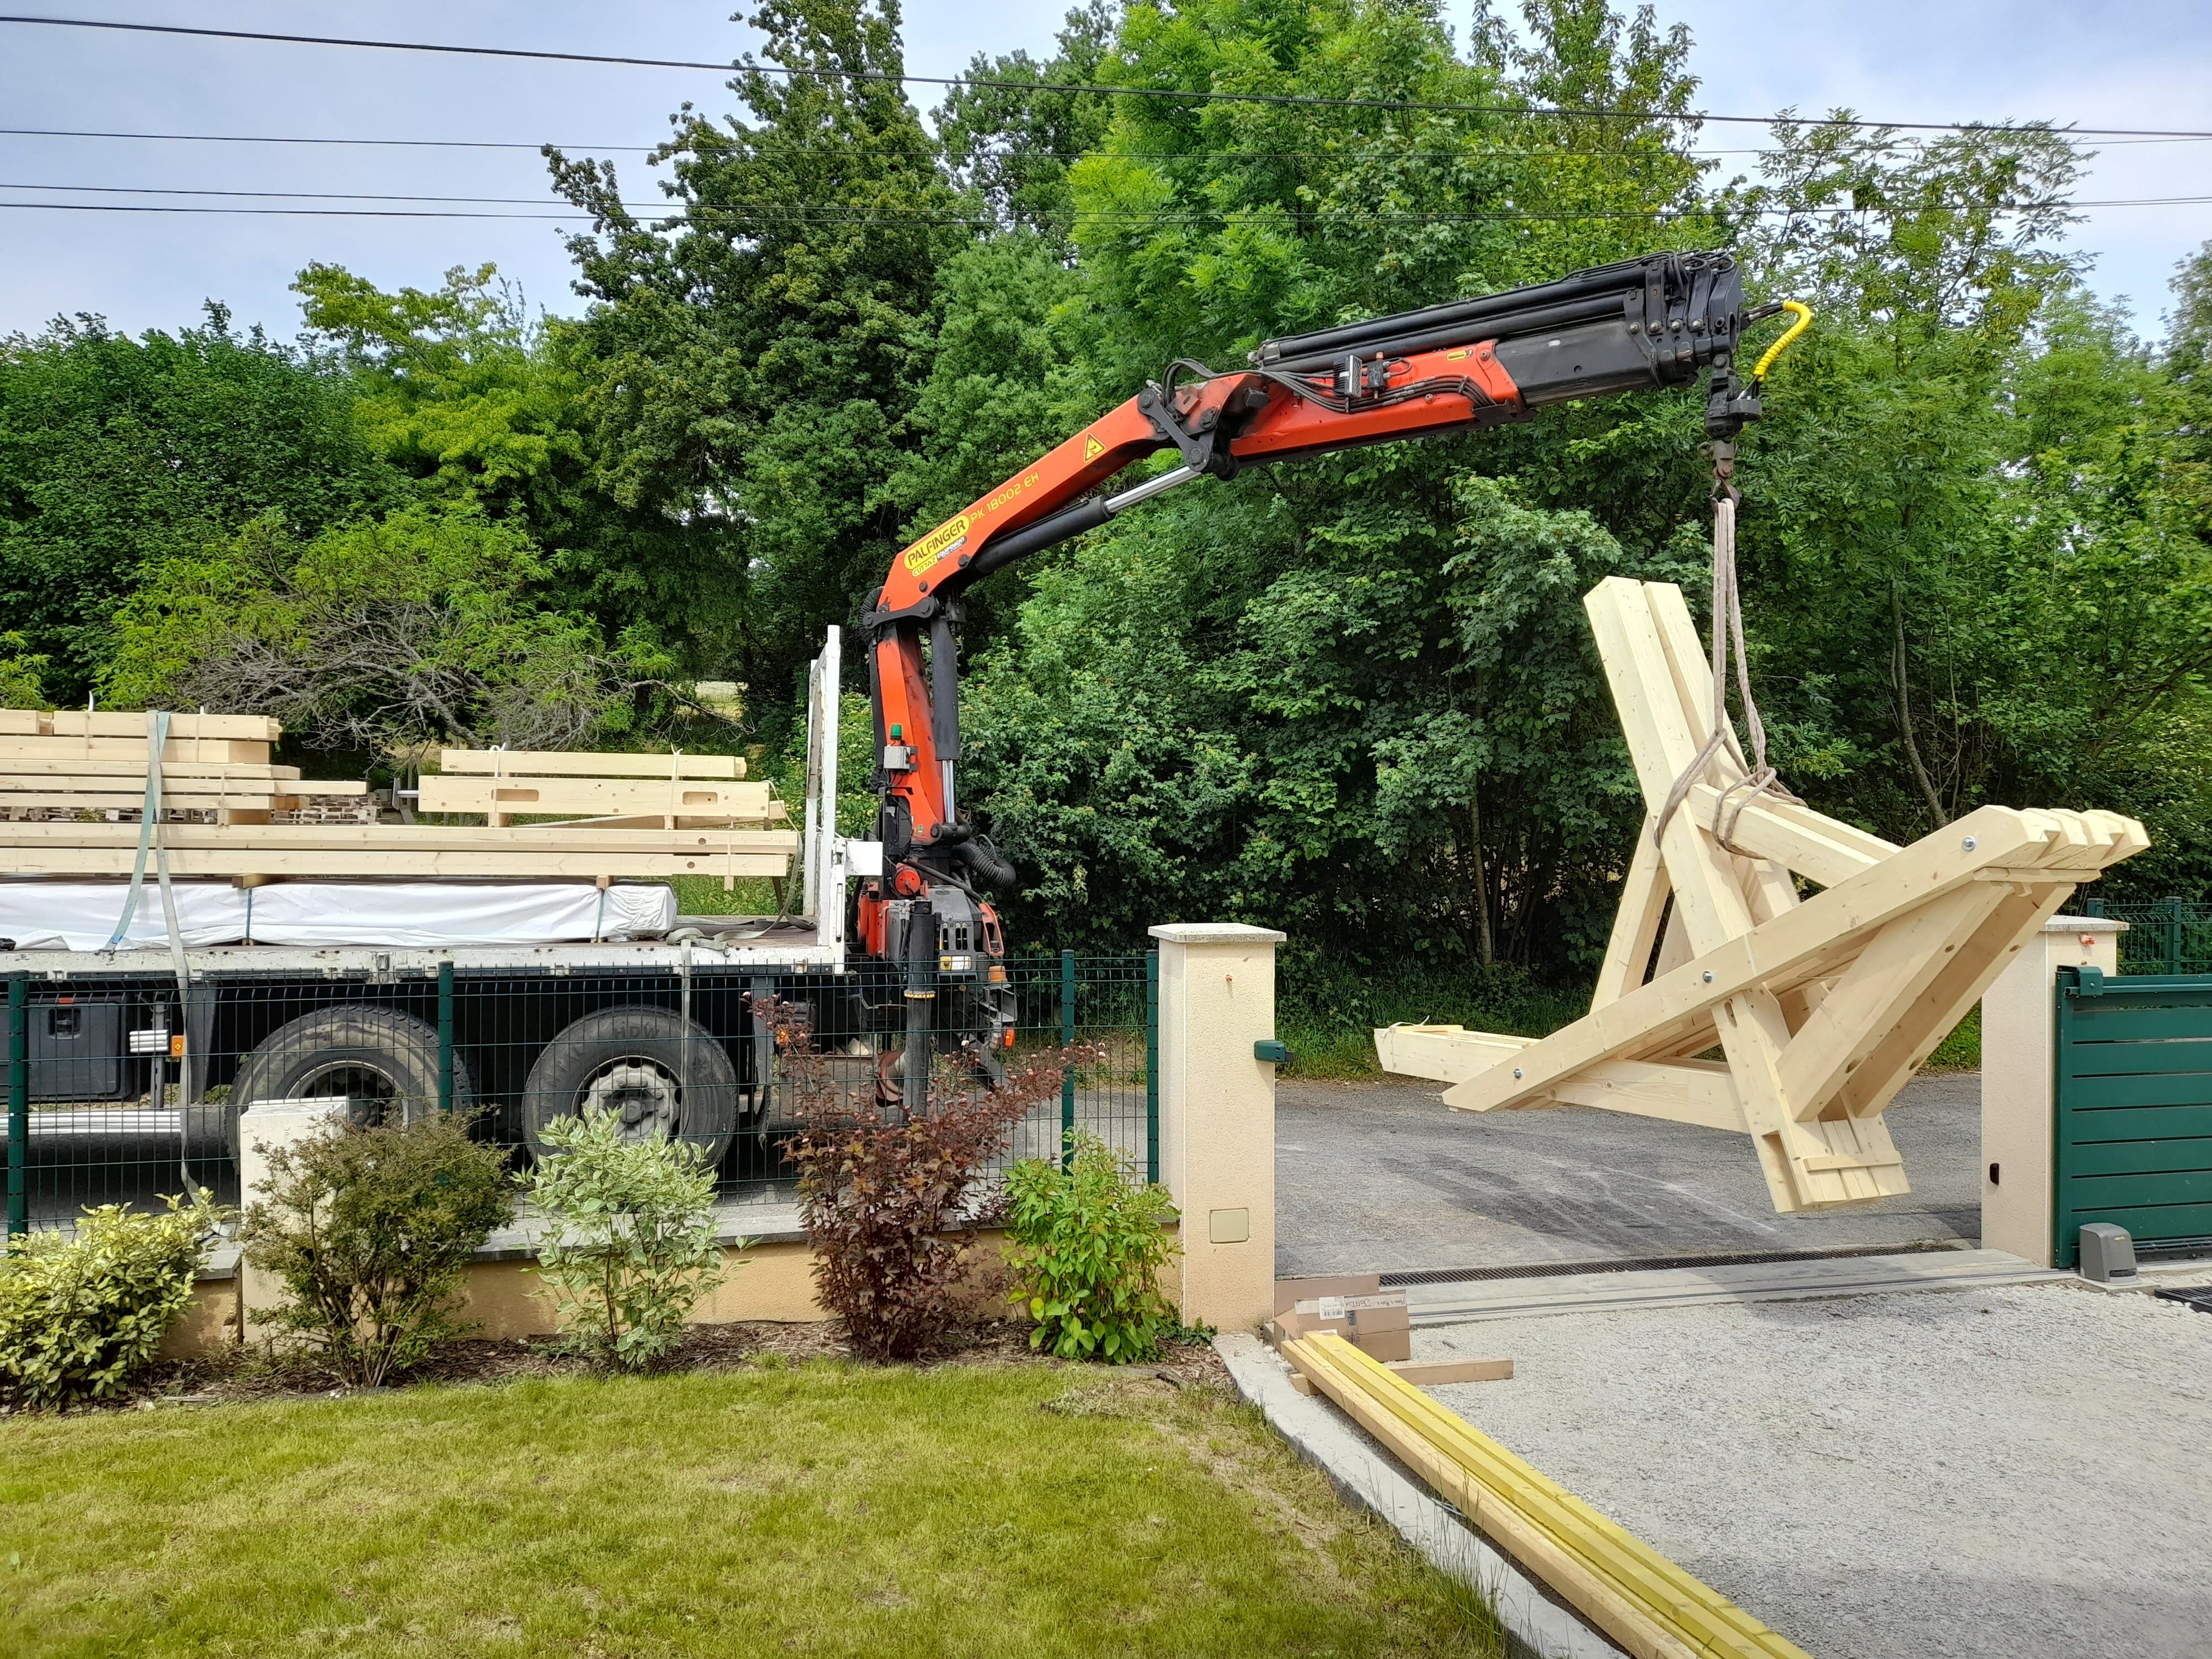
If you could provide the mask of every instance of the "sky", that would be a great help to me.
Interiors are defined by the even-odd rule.
[[[611,147],[651,147],[684,99],[720,113],[733,103],[717,72],[520,63],[0,24],[0,127],[251,137],[493,141],[515,149],[198,143],[0,134],[0,200],[122,206],[253,205],[267,198],[155,193],[215,191],[516,198],[483,212],[553,211],[536,144],[547,141],[622,163],[633,200],[653,194],[641,155]],[[2199,0],[2140,0],[2099,7],[2045,0],[1800,0],[1787,8],[1705,0],[1656,0],[1660,20],[1689,26],[1705,111],[1764,117],[1786,106],[1913,121],[2050,119],[2088,127],[2212,130],[2212,7]],[[536,308],[577,310],[558,225],[541,222],[3,209],[0,223],[0,333],[35,331],[57,314],[90,312],[129,331],[191,324],[208,297],[285,338],[300,326],[292,275],[310,260],[341,264],[385,287],[434,286],[446,268],[495,261]],[[728,19],[733,0],[602,1],[253,0],[46,0],[43,15],[719,61],[744,51],[756,37]],[[2105,300],[2127,301],[2140,331],[2156,337],[2176,263],[2212,238],[2212,198],[2193,205],[2088,207],[2075,245],[2097,254],[2090,284]],[[912,73],[957,75],[977,51],[1048,52],[1062,7],[1006,0],[908,0],[904,33]],[[2079,198],[2204,197],[2212,142],[2101,142]],[[1711,125],[1700,143],[1716,152],[1756,145],[1763,129]],[[1449,0],[1463,36],[1468,0]],[[1722,177],[1752,162],[1723,155]]]

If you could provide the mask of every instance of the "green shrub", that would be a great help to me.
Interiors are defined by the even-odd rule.
[[[625,1140],[620,1114],[595,1108],[580,1115],[557,1119],[541,1132],[541,1139],[556,1155],[541,1158],[528,1177],[528,1192],[549,1224],[539,1243],[538,1273],[571,1349],[611,1364],[640,1369],[677,1348],[692,1308],[722,1280],[726,1268],[713,1208],[714,1174],[700,1147],[659,1136]]]
[[[285,1293],[275,1309],[254,1311],[267,1322],[304,1340],[350,1382],[374,1387],[418,1362],[465,1328],[453,1317],[465,1269],[490,1232],[512,1217],[511,1184],[502,1150],[471,1140],[465,1114],[431,1113],[411,1122],[367,1127],[349,1122],[270,1153],[267,1197],[248,1206],[240,1237],[247,1261],[283,1280]]]
[[[1023,1160],[1014,1164],[1007,1178],[1008,1261],[1019,1286],[1012,1299],[1036,1322],[1030,1343],[1066,1358],[1095,1358],[1118,1364],[1158,1357],[1162,1337],[1177,1328],[1176,1310],[1158,1289],[1158,1274],[1178,1249],[1164,1227],[1176,1212],[1167,1188],[1146,1183],[1096,1135],[1073,1131],[1066,1169],[1049,1160]]]
[[[203,1189],[189,1206],[171,1196],[165,1211],[137,1213],[113,1204],[83,1212],[73,1238],[57,1232],[34,1233],[11,1240],[0,1261],[0,1390],[36,1405],[56,1403],[74,1396],[111,1397],[122,1392],[132,1371],[155,1355],[165,1332],[187,1305],[204,1245],[222,1213]]]

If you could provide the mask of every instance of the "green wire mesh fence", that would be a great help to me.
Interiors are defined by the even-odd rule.
[[[545,1123],[591,1105],[618,1112],[635,1133],[676,1134],[714,1158],[726,1202],[788,1205],[797,1194],[783,1145],[793,1130],[775,1037],[752,1008],[771,996],[805,1008],[816,1048],[856,1103],[881,1098],[905,1051],[903,986],[880,973],[703,966],[638,971],[470,970],[446,963],[435,970],[333,977],[246,972],[193,978],[184,998],[167,971],[9,974],[7,1157],[9,1232],[69,1225],[87,1205],[155,1205],[166,1195],[203,1187],[235,1205],[242,1112],[252,1102],[306,1097],[342,1099],[348,1115],[372,1121],[437,1109],[469,1110],[477,1134],[507,1148],[519,1169],[535,1154]],[[1004,1159],[1058,1157],[1071,1129],[1097,1134],[1152,1180],[1158,1180],[1157,956],[1069,954],[1005,962],[1018,1022],[996,1053],[981,1053],[980,1004],[951,981],[940,985],[931,1045],[939,1064],[967,1067],[975,1077],[1070,1042],[1087,1045],[1096,1057],[1017,1127]]]
[[[2150,902],[2108,902],[2094,898],[2085,901],[2087,915],[2116,919],[2128,924],[2117,940],[2120,973],[2170,975],[2212,973],[2212,903],[2171,897]]]

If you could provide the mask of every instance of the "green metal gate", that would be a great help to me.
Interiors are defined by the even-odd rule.
[[[2056,988],[2055,1261],[2061,1267],[2076,1266],[2080,1226],[2107,1221],[2126,1228],[2140,1248],[2212,1247],[2212,975],[2107,976],[2096,968],[2062,968]]]

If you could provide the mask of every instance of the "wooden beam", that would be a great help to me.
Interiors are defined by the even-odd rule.
[[[147,712],[64,710],[45,711],[0,709],[0,735],[14,737],[52,736],[138,738],[142,750],[153,716]],[[204,738],[273,743],[283,734],[281,723],[269,716],[173,712],[169,714],[169,739]]]
[[[1659,1040],[1711,1013],[1729,1000],[1760,988],[1786,988],[1814,975],[1814,970],[1896,916],[1966,882],[1984,866],[2014,862],[2041,841],[2021,813],[2002,807],[1985,807],[1905,849],[1886,863],[1828,890],[1554,1034],[1524,1052],[1522,1079],[1490,1076],[1460,1085],[1446,1103],[1482,1109],[1543,1091],[1565,1072],[1630,1043]]]
[[[0,767],[17,761],[94,759],[137,762],[143,769],[149,750],[145,738],[0,736]],[[265,765],[270,762],[270,744],[262,741],[172,738],[163,746],[163,764],[189,762]]]
[[[425,812],[554,814],[608,816],[665,815],[753,819],[764,822],[786,817],[784,804],[775,797],[773,785],[718,780],[595,778],[425,775],[421,779],[418,808]]]
[[[448,775],[467,774],[501,776],[556,776],[624,778],[740,779],[745,775],[746,763],[742,757],[721,755],[679,753],[665,754],[581,751],[488,750],[449,749],[440,751],[440,773]]]
[[[1648,816],[1638,836],[1626,878],[1606,956],[1599,971],[1592,1000],[1593,1009],[1605,1006],[1644,981],[1670,896],[1662,854],[1652,831],[1652,818]]]
[[[260,844],[266,832],[295,826],[276,825],[229,830],[225,846],[172,849],[171,871],[180,878],[251,876],[341,878],[652,878],[696,875],[722,878],[780,878],[789,873],[790,854],[751,851],[702,851],[694,854],[611,848],[601,852],[521,848],[511,850],[274,848]],[[0,851],[0,876],[91,878],[129,875],[134,864],[135,849],[64,848]]]

